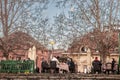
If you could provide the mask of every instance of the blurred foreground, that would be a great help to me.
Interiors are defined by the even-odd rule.
[[[58,73],[57,75],[57,73],[53,74],[47,73],[41,73],[37,74],[39,73],[36,73],[32,74],[34,73],[28,74],[29,73],[23,74],[24,73],[20,74],[22,73],[18,74],[10,74],[12,73],[9,74],[5,73],[1,73],[0,76],[0,80],[120,80],[120,75],[115,75],[109,74],[111,75],[105,74],[87,74],[79,73],[81,74],[71,73],[73,74],[70,73],[66,74],[62,74]]]

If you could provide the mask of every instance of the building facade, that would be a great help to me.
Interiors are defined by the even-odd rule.
[[[92,62],[96,56],[97,58],[98,56],[99,61],[100,59],[100,54],[96,52],[97,53],[92,54],[90,50],[87,50],[87,52],[75,53],[62,53],[62,55],[68,57],[72,58],[76,65],[76,72],[80,72],[83,73],[84,71],[84,73],[88,72],[88,74],[91,70],[92,66]],[[116,61],[116,63],[118,63],[119,55],[118,53],[113,53],[109,55],[108,55],[106,59],[105,59],[107,64],[107,62],[111,62],[113,57]]]

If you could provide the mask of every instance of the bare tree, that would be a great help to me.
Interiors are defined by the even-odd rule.
[[[103,1],[97,0],[61,0],[63,1],[59,0],[58,1],[59,7],[63,6],[65,7],[69,7],[71,8],[72,6],[72,11],[74,11],[75,12],[68,11],[68,14],[73,14],[69,16],[71,16],[71,17],[70,17],[68,17],[70,21],[71,18],[72,17],[73,22],[74,21],[73,23],[71,21],[71,25],[72,23],[72,27],[74,30],[76,29],[75,33],[79,34],[80,38],[83,35],[90,34],[90,32],[94,32],[92,33],[94,34],[87,36],[89,39],[90,41],[91,37],[88,36],[95,36],[94,37],[94,43],[99,46],[98,51],[102,54],[100,54],[103,61],[104,62],[106,57],[105,55],[107,54],[109,49],[114,46],[112,45],[110,45],[113,44],[117,44],[117,42],[112,41],[114,40],[113,36],[114,31],[118,30],[119,28],[119,24],[118,22],[120,18],[119,11],[120,4],[119,0],[107,0]],[[83,40],[87,43],[85,43],[85,44],[90,42],[87,42],[88,40]],[[78,33],[79,30],[81,34],[82,32],[82,35]],[[109,45],[110,42],[112,44]],[[73,39],[76,40],[76,39],[77,38]],[[76,41],[72,41],[74,42]],[[75,43],[71,43],[73,44]],[[79,44],[79,41],[78,42]],[[92,47],[92,44],[91,45]]]
[[[9,35],[17,30],[23,30],[30,31],[30,29],[29,27],[28,29],[28,27],[33,19],[32,17],[29,17],[33,14],[29,15],[25,15],[29,13],[28,12],[32,13],[33,7],[35,10],[35,7],[34,7],[36,4],[37,3],[41,4],[41,6],[44,6],[44,2],[48,1],[46,0],[39,0],[41,1],[35,0],[36,1],[30,0],[0,0],[0,25],[2,26],[0,26],[2,30],[1,29],[1,34],[4,36],[0,38],[0,47],[3,52],[5,57],[8,57],[10,51],[12,51],[11,46],[7,43],[9,43]],[[28,20],[31,18],[32,18],[32,20]],[[40,9],[43,10],[43,9],[44,8]],[[32,26],[29,26],[30,28]],[[31,29],[32,31],[33,29],[33,28]],[[37,13],[37,10],[36,11]],[[36,17],[37,19],[37,16]],[[12,46],[12,43],[11,44]]]

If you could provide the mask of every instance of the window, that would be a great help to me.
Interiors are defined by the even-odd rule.
[[[87,52],[87,48],[86,47],[82,47],[81,50],[81,52]]]

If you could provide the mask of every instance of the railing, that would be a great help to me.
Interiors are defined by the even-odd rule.
[[[34,61],[30,60],[25,61],[21,61],[9,60],[4,60],[6,61],[1,61],[0,64],[0,73],[33,73],[34,71]]]

